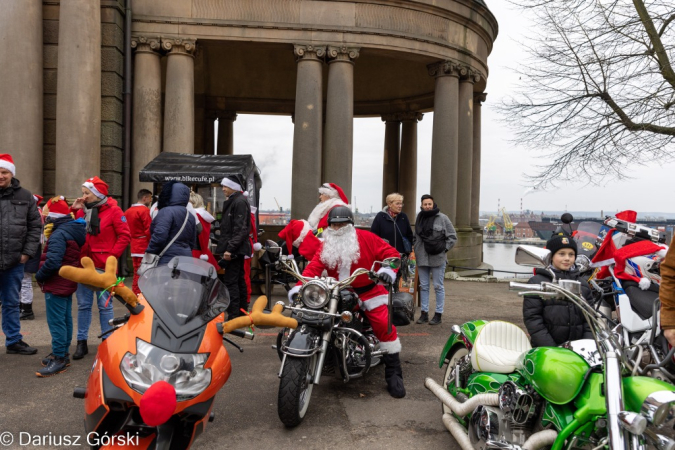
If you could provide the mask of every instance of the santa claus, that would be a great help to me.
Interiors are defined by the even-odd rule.
[[[347,206],[336,206],[328,213],[327,226],[323,233],[324,241],[301,275],[309,278],[321,276],[324,271],[331,277],[341,280],[347,278],[358,268],[370,269],[375,261],[382,261],[387,258],[399,258],[400,253],[377,236],[367,231],[354,228],[354,216]],[[385,365],[385,378],[390,396],[397,398],[405,397],[399,353],[402,347],[395,326],[388,332],[388,291],[383,285],[372,281],[367,275],[361,275],[350,284],[359,295],[359,306],[368,319],[376,336],[380,341],[380,349],[389,351],[383,358]],[[381,267],[376,274],[383,283],[393,283],[397,273],[389,267]],[[288,294],[291,300],[299,291],[302,285],[298,284]]]
[[[348,200],[342,189],[337,185],[333,183],[324,183],[319,189],[319,197],[320,201],[308,217],[307,221],[314,232],[325,230],[328,226],[327,218],[330,211],[337,206],[348,206]]]

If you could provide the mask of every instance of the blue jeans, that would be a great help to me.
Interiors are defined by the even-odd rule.
[[[78,325],[77,340],[87,340],[92,317],[92,306],[94,302],[94,295],[97,300],[101,328],[101,332],[104,333],[113,327],[108,324],[109,320],[114,318],[112,298],[106,307],[105,305],[111,295],[107,292],[99,297],[101,290],[92,291],[89,287],[79,283],[76,294],[78,309]]]
[[[72,307],[72,295],[65,297],[59,296],[49,293],[45,293],[47,322],[52,338],[52,353],[56,356],[63,357],[69,352],[69,348],[71,344],[73,332]]]
[[[430,295],[429,291],[430,285],[430,274],[433,278],[433,282],[436,298],[436,305],[435,312],[441,314],[443,313],[444,309],[445,291],[444,293],[444,280],[445,270],[447,262],[445,260],[442,265],[437,267],[421,266],[417,268],[419,276],[421,301],[421,309],[424,313],[429,311],[429,299]]]
[[[0,270],[0,300],[2,304],[1,310],[2,314],[2,330],[6,338],[5,346],[10,346],[22,340],[22,336],[20,332],[20,310],[19,306],[20,300],[20,293],[24,270],[24,264],[19,264],[10,269],[4,270]]]

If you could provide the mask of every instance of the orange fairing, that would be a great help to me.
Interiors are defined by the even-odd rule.
[[[101,361],[107,361],[110,381],[132,398],[135,404],[139,406],[142,395],[134,390],[128,385],[119,369],[122,360],[126,352],[137,353],[136,342],[137,338],[152,344],[152,335],[153,311],[141,293],[138,298],[140,304],[146,306],[140,314],[132,315],[122,329],[113,333],[99,347],[96,362],[87,385],[88,389],[85,402],[85,410],[87,414],[91,414],[104,403],[102,383]],[[186,401],[178,402],[174,414],[178,413],[192,405],[203,402],[215,396],[230,376],[231,370],[231,363],[227,351],[223,345],[222,336],[216,328],[216,324],[224,320],[223,313],[215,319],[208,323],[198,353],[208,353],[209,357],[204,367],[212,370],[211,383],[205,390],[195,397]]]

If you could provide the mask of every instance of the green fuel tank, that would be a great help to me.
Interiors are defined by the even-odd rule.
[[[535,389],[543,398],[551,403],[559,405],[571,402],[579,393],[583,385],[586,374],[590,367],[583,358],[569,349],[554,347],[538,347],[530,350],[522,355],[516,365],[516,369]]]

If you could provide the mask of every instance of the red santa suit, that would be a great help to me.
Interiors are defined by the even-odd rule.
[[[321,240],[314,235],[308,221],[302,220],[291,220],[287,226],[279,232],[278,236],[285,241],[289,255],[293,256],[293,247],[297,248],[300,255],[311,262],[321,245]]]
[[[194,208],[195,215],[197,219],[202,226],[202,230],[197,237],[199,248],[192,250],[193,257],[207,261],[215,267],[216,271],[220,269],[216,260],[209,248],[211,224],[215,219],[205,208],[201,207],[199,208]]]
[[[141,263],[144,254],[150,240],[150,231],[151,219],[148,207],[141,203],[137,203],[132,205],[124,214],[128,223],[131,234],[131,254],[134,271],[132,287],[133,292],[138,295],[140,291],[138,284],[139,275],[137,273]]]
[[[352,263],[350,267],[339,267],[329,268],[322,260],[323,243],[303,272],[303,277],[320,277],[325,269],[329,277],[340,280],[347,278],[358,268],[364,268],[370,270],[375,261],[382,261],[386,258],[399,258],[400,255],[397,250],[385,242],[381,238],[366,230],[355,229],[357,235],[359,250],[359,257],[357,261]],[[396,327],[392,326],[392,331],[388,334],[388,291],[383,285],[374,283],[367,275],[361,275],[354,280],[351,286],[357,289],[368,289],[359,294],[359,306],[369,320],[376,336],[381,342],[380,347],[384,350],[388,350],[390,354],[400,353],[401,345],[397,335]],[[382,267],[378,273],[385,272],[389,273],[392,279],[396,279],[396,272],[390,268]],[[299,283],[289,293],[289,298],[300,290],[301,284]]]
[[[319,203],[310,214],[307,221],[314,232],[320,232],[328,227],[328,223],[327,221],[330,210],[337,206],[348,206],[348,200],[342,189],[337,185],[333,183],[324,183],[319,189],[319,193],[330,197],[326,201]]]

